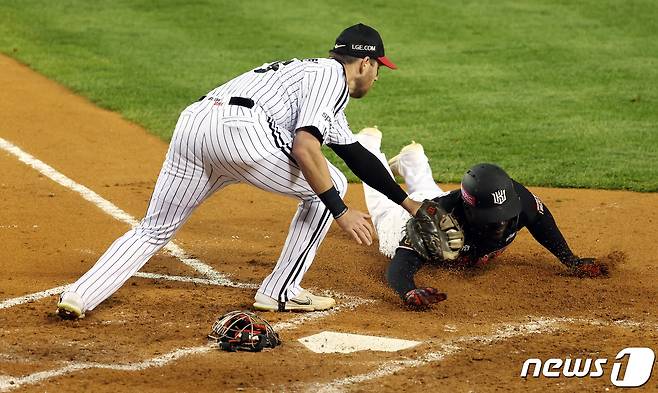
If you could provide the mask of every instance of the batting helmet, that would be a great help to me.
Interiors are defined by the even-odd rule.
[[[515,189],[511,179],[504,170],[494,164],[482,163],[474,166],[466,172],[461,183],[461,193],[467,218],[471,223],[479,226],[506,221],[518,217],[522,208],[520,199]]]

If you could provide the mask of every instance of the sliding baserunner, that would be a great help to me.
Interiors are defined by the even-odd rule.
[[[446,299],[447,295],[432,287],[417,287],[413,278],[421,267],[427,264],[437,264],[445,266],[476,267],[489,263],[512,243],[521,229],[527,228],[533,237],[564,264],[572,274],[581,277],[595,277],[607,275],[608,267],[592,258],[580,258],[573,253],[564,238],[547,206],[524,186],[510,178],[504,170],[494,164],[484,163],[475,165],[464,174],[459,190],[445,192],[435,183],[428,159],[421,144],[413,143],[402,148],[399,154],[388,161],[391,178],[394,172],[404,178],[410,198],[426,202],[444,213],[435,215],[443,218],[438,225],[446,230],[441,247],[429,246],[422,240],[417,218],[413,218],[403,209],[392,203],[382,193],[364,184],[365,201],[379,238],[380,252],[392,259],[386,272],[388,284],[406,304],[412,307],[425,307]],[[356,135],[357,139],[386,165],[386,157],[380,150],[382,134],[377,128],[366,128]]]

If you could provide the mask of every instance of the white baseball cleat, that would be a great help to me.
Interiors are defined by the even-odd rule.
[[[357,140],[365,147],[370,150],[380,151],[381,147],[382,133],[376,126],[362,129],[359,133],[356,134]]]
[[[422,145],[412,140],[412,143],[405,146],[400,150],[399,154],[391,158],[388,162],[390,168],[393,174],[400,176],[404,176],[404,165],[403,161],[405,157],[408,157],[414,155],[424,155],[424,149]]]
[[[255,296],[256,301],[253,305],[256,310],[265,311],[315,311],[326,310],[334,307],[336,303],[333,298],[314,295],[305,289],[300,294],[293,298],[285,302],[279,302],[275,299],[261,293],[257,292]]]
[[[367,135],[375,137],[381,139],[382,137],[382,132],[378,129],[377,125],[372,127],[367,127],[361,130],[358,134],[361,135]]]
[[[71,320],[84,318],[85,315],[84,310],[82,298],[77,293],[73,292],[63,292],[60,296],[56,312],[59,317],[63,319],[67,319]]]

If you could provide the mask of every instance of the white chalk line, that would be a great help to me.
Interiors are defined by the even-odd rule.
[[[257,289],[260,285],[252,283],[234,283],[228,284],[223,280],[217,280],[185,276],[180,276],[143,272],[136,272],[133,277],[188,283],[207,285],[211,285],[244,289]],[[0,309],[3,309],[27,303],[29,303],[51,296],[60,294],[69,284],[38,292],[14,298],[6,299],[0,303]],[[361,303],[374,302],[374,300],[364,299],[330,291],[322,292],[327,295],[352,301],[357,301]]]
[[[142,272],[137,272],[133,276],[150,279],[155,279],[179,282],[209,285],[243,289],[256,289],[260,286],[258,284],[238,282],[232,281],[228,282],[225,280],[217,279],[195,278],[197,277],[179,276]]]
[[[0,309],[3,309],[23,304],[32,302],[47,297],[60,294],[69,284],[53,288],[39,292],[5,300],[0,303]]]
[[[228,283],[224,280],[217,280],[184,276],[178,276],[162,274],[142,272],[137,272],[134,277],[178,282],[220,286],[224,287],[256,289],[259,285],[250,283],[238,283],[234,282]],[[0,310],[19,305],[36,301],[54,295],[58,295],[68,287],[68,284],[38,292],[14,298],[7,299],[0,302]]]
[[[88,362],[70,363],[60,368],[42,371],[20,377],[0,376],[0,392],[5,392],[17,389],[24,386],[36,384],[52,378],[88,369],[106,369],[122,371],[138,371],[155,367],[162,367],[183,357],[206,353],[212,350],[218,350],[215,346],[206,345],[196,347],[180,348],[159,356],[139,362],[131,362],[114,364]],[[355,298],[351,299],[329,310],[302,314],[297,315],[288,321],[282,321],[272,325],[275,331],[290,331],[307,322],[324,318],[338,313],[346,309],[353,309],[358,306],[366,303],[375,302],[372,300]]]
[[[36,170],[43,175],[64,187],[74,191],[112,217],[133,227],[137,226],[139,222],[129,214],[88,188],[76,182],[42,161],[38,159],[6,140],[0,137],[0,148],[13,155],[20,161]],[[183,263],[198,272],[214,280],[226,281],[227,285],[238,285],[211,267],[198,259],[190,257],[186,252],[171,240],[164,248],[169,254],[177,258]]]
[[[333,393],[346,391],[353,385],[389,376],[406,369],[420,367],[435,362],[441,361],[447,357],[457,354],[470,344],[491,344],[526,335],[547,333],[560,329],[560,324],[586,324],[604,326],[617,326],[627,328],[635,327],[643,324],[632,321],[615,321],[611,323],[599,319],[573,318],[559,318],[531,317],[529,322],[524,323],[506,324],[499,326],[493,333],[486,335],[458,337],[440,344],[438,350],[433,350],[415,359],[391,360],[381,363],[377,369],[362,374],[339,378],[329,382],[318,382],[307,385],[303,390],[308,392],[319,393]]]
[[[143,361],[135,363],[130,362],[126,363],[113,364],[86,362],[78,363],[72,363],[57,369],[42,371],[20,377],[4,376],[0,377],[0,392],[4,392],[14,390],[27,385],[32,385],[48,379],[88,369],[106,369],[124,371],[138,371],[153,367],[161,367],[169,363],[189,355],[204,353],[214,349],[209,346],[200,346],[189,348],[181,348],[163,355]]]

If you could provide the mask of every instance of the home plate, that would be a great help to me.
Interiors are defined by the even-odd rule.
[[[353,334],[326,331],[313,335],[298,339],[299,342],[315,353],[350,353],[364,350],[393,352],[414,347],[422,342],[382,337]]]

